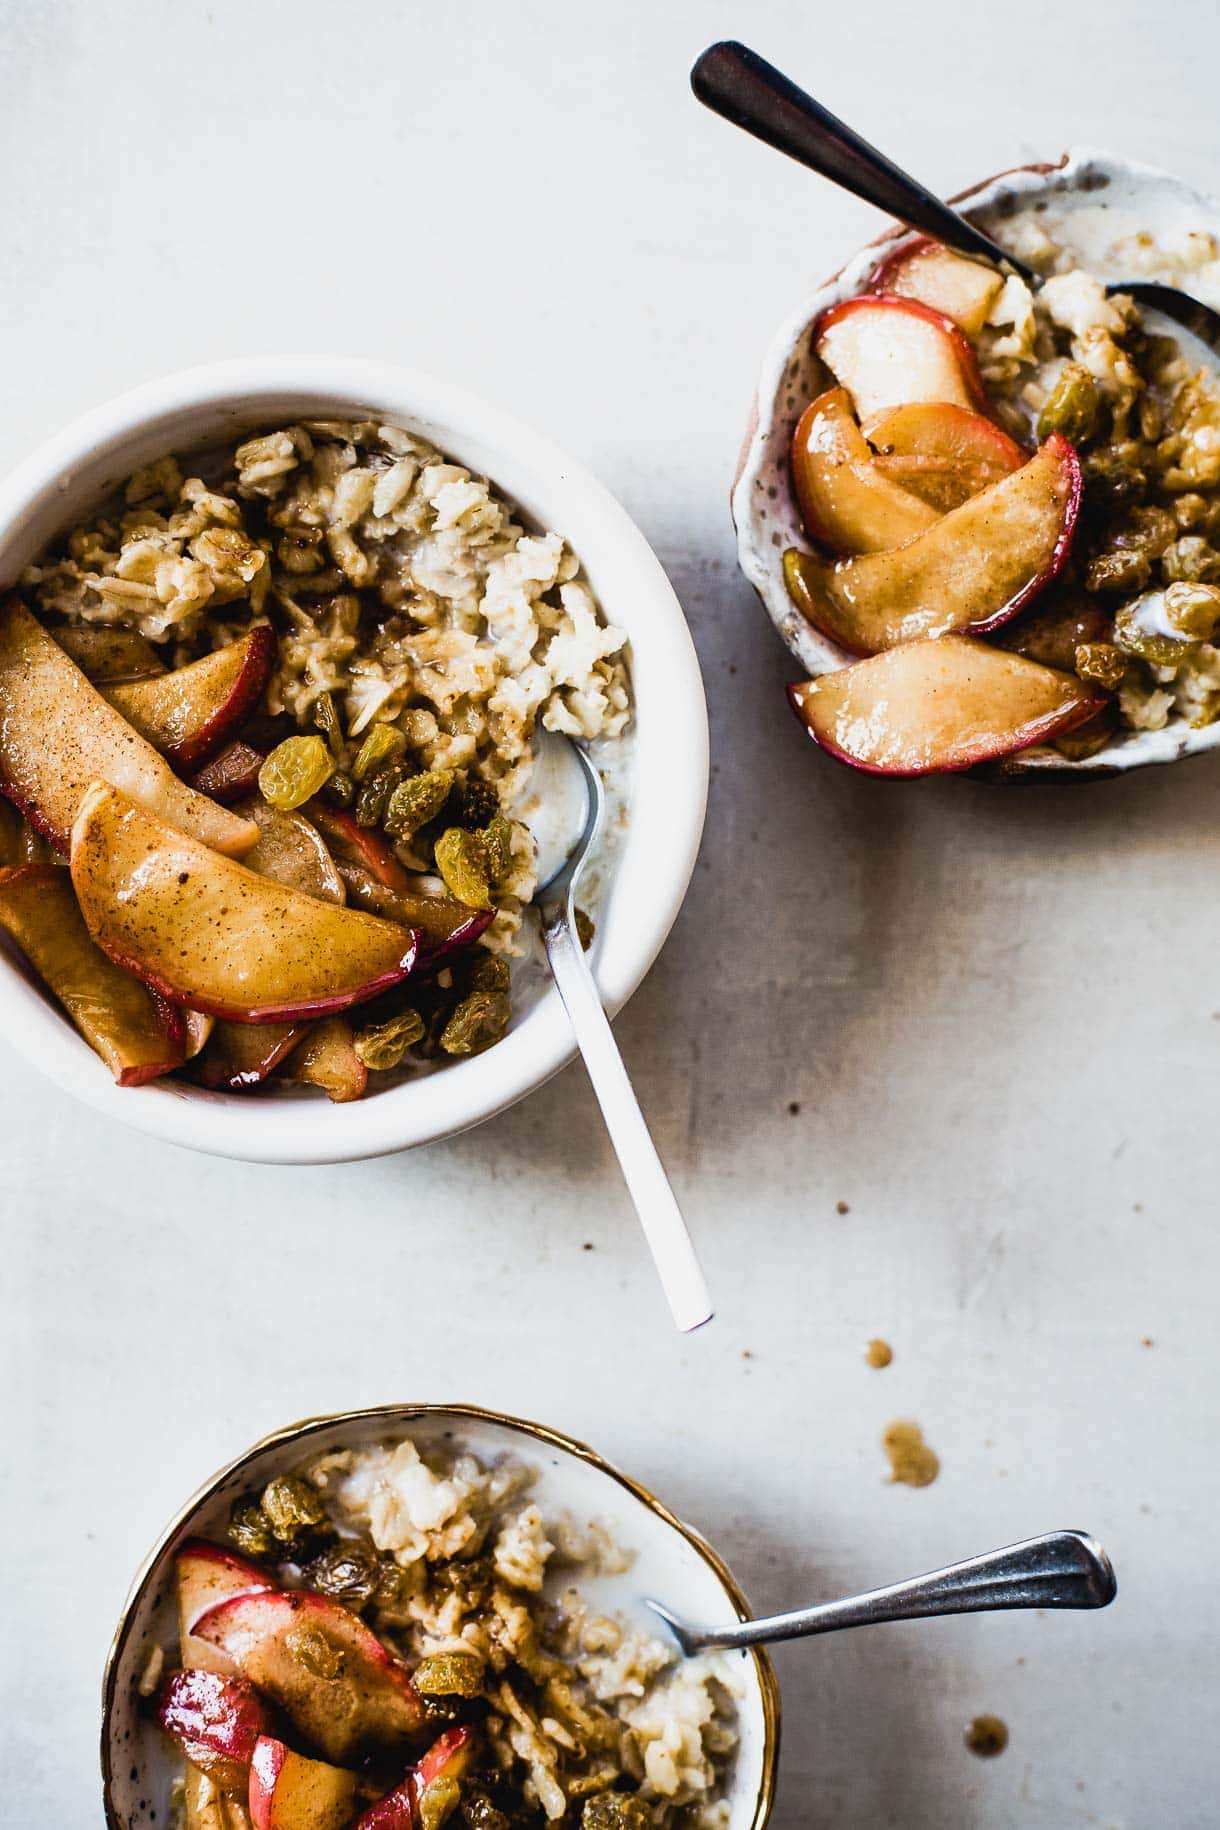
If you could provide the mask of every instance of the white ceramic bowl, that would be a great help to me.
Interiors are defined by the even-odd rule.
[[[681,608],[656,557],[625,512],[596,480],[547,440],[464,391],[414,371],[352,358],[282,357],[233,361],[187,371],[147,384],[76,420],[0,483],[0,581],[11,582],[51,536],[80,519],[141,464],[263,427],[302,418],[378,418],[419,433],[503,490],[530,522],[563,534],[580,558],[606,617],[629,635],[635,711],[633,781],[666,790],[629,795],[629,817],[599,914],[594,966],[605,1004],[615,1012],[641,983],[676,917],[693,870],[705,813],[708,759],[706,710],[697,660]],[[332,1106],[307,1089],[270,1098],[210,1093],[173,1080],[136,1089],[114,1087],[104,1067],[10,953],[0,952],[0,1033],[41,1071],[95,1108],[162,1139],[224,1156],[275,1163],[316,1163],[360,1159],[434,1140],[473,1126],[516,1101],[559,1069],[574,1053],[569,1026],[554,988],[548,988],[494,1049],[355,1103]]]
[[[655,1618],[640,1608],[641,1597],[652,1594],[690,1620],[719,1621],[749,1617],[748,1604],[727,1568],[700,1536],[670,1513],[657,1499],[584,1445],[542,1426],[470,1406],[392,1405],[315,1419],[287,1428],[263,1440],[213,1477],[167,1527],[134,1580],[109,1654],[103,1684],[101,1754],[106,1822],[110,1830],[142,1830],[165,1823],[169,1788],[181,1766],[172,1749],[139,1706],[137,1686],[151,1644],[172,1644],[176,1630],[173,1555],[184,1538],[220,1534],[234,1497],[317,1454],[409,1436],[418,1444],[458,1442],[486,1462],[512,1455],[540,1471],[534,1493],[544,1513],[566,1510],[579,1520],[600,1518],[623,1547],[637,1553],[628,1572],[580,1582],[600,1607],[623,1613],[644,1630],[656,1631]],[[739,1743],[728,1777],[729,1830],[763,1830],[772,1807],[779,1747],[779,1694],[772,1666],[764,1651],[740,1653],[741,1693],[736,1700]]]
[[[790,480],[789,449],[797,417],[827,382],[808,335],[813,321],[828,307],[863,291],[873,268],[912,232],[896,224],[852,257],[837,274],[806,296],[778,329],[765,358],[731,496],[740,565],[785,643],[810,676],[821,675],[855,659],[810,625],[793,605],[783,580],[782,557],[786,547],[809,545]],[[1103,152],[1073,148],[1056,163],[1027,166],[982,181],[952,201],[1003,245],[1007,221],[1028,211],[1054,223],[1059,239],[1102,279],[1165,278],[1220,309],[1216,267],[1209,276],[1123,269],[1106,244],[1117,235],[1144,230],[1169,245],[1198,230],[1220,239],[1220,206],[1176,177]],[[1196,730],[1178,718],[1159,731],[1122,733],[1096,755],[1069,762],[1047,745],[1010,758],[997,772],[1007,776],[1105,777],[1144,764],[1171,761],[1220,746],[1220,722]]]

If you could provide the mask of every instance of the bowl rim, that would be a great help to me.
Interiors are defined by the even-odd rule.
[[[856,660],[806,624],[766,561],[766,539],[756,524],[753,498],[777,415],[777,401],[784,372],[815,317],[829,306],[863,292],[868,275],[891,250],[920,233],[900,222],[890,220],[870,241],[857,245],[835,272],[812,288],[786,314],[768,341],[751,396],[750,410],[730,489],[730,508],[736,536],[737,561],[785,646],[807,672],[815,676]],[[1220,201],[1177,173],[1089,145],[1073,145],[1053,160],[1032,159],[977,180],[947,200],[975,214],[1055,188],[1087,192],[1097,180],[1133,180],[1173,191],[1220,230]],[[1135,768],[1186,759],[1220,746],[1220,723],[1198,728],[1177,722],[1158,732],[1132,732],[1090,757],[1068,760],[1045,748],[1017,754],[969,774],[1004,781],[1073,783],[1109,779]]]
[[[593,475],[540,432],[465,389],[413,368],[366,358],[309,354],[239,357],[161,375],[85,412],[54,434],[0,480],[0,543],[11,547],[36,515],[46,515],[80,468],[109,463],[117,480],[123,473],[123,453],[156,430],[163,450],[174,450],[175,427],[207,415],[249,428],[272,415],[378,414],[421,427],[460,461],[486,456],[492,483],[513,502],[529,487],[546,500],[548,524],[568,539],[583,565],[595,545],[603,573],[613,565],[613,602],[599,589],[596,564],[589,569],[606,620],[627,625],[633,696],[633,762],[647,751],[668,782],[663,808],[639,793],[639,769],[628,792],[629,821],[607,877],[611,898],[624,874],[640,876],[645,853],[649,861],[647,895],[638,892],[599,939],[592,966],[610,1015],[623,1006],[650,970],[681,907],[694,869],[706,812],[709,760],[706,700],[694,643],[677,595],[654,551],[620,503]],[[303,1096],[261,1099],[205,1092],[171,1079],[140,1088],[117,1088],[86,1044],[29,978],[11,950],[0,949],[0,1008],[6,1040],[52,1081],[104,1114],[168,1142],[238,1159],[283,1164],[314,1164],[367,1159],[458,1134],[514,1104],[574,1058],[575,1044],[557,992],[549,985],[496,1048],[358,1101],[336,1106]],[[201,441],[184,429],[177,438],[184,451]]]
[[[112,1794],[114,1776],[108,1731],[117,1689],[119,1665],[132,1629],[135,1612],[155,1579],[162,1560],[194,1515],[233,1474],[262,1452],[298,1442],[342,1424],[384,1420],[404,1424],[417,1417],[440,1416],[493,1423],[526,1435],[548,1448],[560,1450],[609,1476],[684,1540],[710,1568],[742,1622],[753,1617],[749,1602],[727,1565],[702,1534],[684,1522],[649,1490],[582,1441],[544,1424],[469,1403],[424,1402],[412,1404],[391,1403],[315,1415],[270,1432],[222,1466],[200,1486],[170,1520],[140,1564],[128,1590],[106,1658],[101,1685],[102,1710],[99,1745],[105,1817],[108,1830],[126,1830],[114,1809]],[[763,1708],[762,1778],[750,1830],[764,1830],[773,1809],[777,1779],[782,1713],[779,1685],[771,1658],[763,1646],[749,1648]]]

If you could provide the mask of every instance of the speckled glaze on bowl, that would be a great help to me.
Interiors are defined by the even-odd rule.
[[[107,1830],[166,1830],[171,1784],[182,1768],[171,1747],[138,1707],[137,1684],[150,1643],[171,1641],[176,1628],[173,1555],[184,1538],[220,1534],[233,1497],[316,1454],[363,1446],[408,1435],[419,1444],[460,1445],[486,1461],[512,1455],[540,1471],[534,1492],[544,1511],[566,1509],[579,1518],[603,1519],[618,1542],[638,1554],[625,1574],[580,1580],[599,1605],[626,1614],[646,1630],[657,1631],[655,1618],[640,1610],[639,1597],[653,1593],[691,1620],[747,1619],[751,1610],[728,1569],[709,1545],[651,1494],[584,1444],[540,1425],[471,1405],[387,1405],[315,1418],[283,1429],[261,1440],[211,1478],[168,1525],[134,1579],[109,1653],[103,1679],[100,1751]],[[737,1700],[738,1749],[729,1774],[730,1830],[763,1830],[772,1812],[779,1747],[780,1707],[777,1681],[765,1651],[741,1653],[742,1694]]]
[[[695,863],[706,807],[708,763],[707,716],[698,662],[681,607],[659,562],[624,510],[592,476],[542,436],[466,391],[423,373],[379,362],[318,356],[240,359],[173,374],[140,387],[75,421],[0,482],[0,582],[12,582],[48,539],[93,509],[136,468],[169,451],[182,453],[298,418],[377,419],[415,431],[495,485],[532,524],[561,533],[579,557],[605,616],[628,635],[634,709],[628,813],[607,876],[592,964],[604,1001],[613,1015],[635,991],[655,959],[681,906]],[[262,1097],[208,1091],[171,1078],[139,1088],[120,1088],[12,951],[0,943],[0,1035],[59,1085],[101,1112],[164,1140],[224,1156],[271,1163],[311,1164],[363,1159],[446,1137],[478,1124],[540,1085],[575,1054],[570,1025],[554,987],[546,986],[494,1048],[347,1104],[334,1105],[309,1088],[293,1088]],[[663,779],[665,796],[635,791]]]
[[[804,407],[828,382],[811,346],[810,326],[824,309],[861,292],[876,263],[911,234],[897,224],[854,256],[837,274],[802,301],[776,332],[763,366],[731,496],[741,569],[760,597],[780,636],[811,677],[832,671],[855,659],[810,625],[795,608],[783,584],[782,553],[791,545],[809,547],[792,490],[788,452],[795,423]],[[1057,233],[1074,220],[1095,230],[1101,211],[1128,218],[1157,235],[1194,227],[1220,236],[1220,206],[1175,176],[1088,148],[1069,150],[1057,163],[1024,166],[981,182],[952,200],[1002,245],[1006,222],[1019,212],[1055,210]],[[1093,756],[1070,762],[1046,745],[1028,751],[987,772],[1008,779],[1098,780],[1145,764],[1170,762],[1220,746],[1220,723],[1196,729],[1177,719],[1160,731],[1126,732]],[[1101,261],[1089,263],[1103,280],[1139,277]],[[1188,284],[1204,302],[1220,307],[1220,292]]]

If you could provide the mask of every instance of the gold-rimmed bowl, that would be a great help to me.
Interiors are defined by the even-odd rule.
[[[716,1552],[656,1497],[589,1447],[546,1426],[469,1405],[403,1404],[343,1412],[302,1421],[262,1439],[215,1474],[170,1522],[135,1576],[108,1656],[103,1683],[101,1755],[105,1817],[109,1830],[146,1830],[167,1821],[170,1790],[181,1763],[141,1707],[137,1688],[151,1647],[172,1641],[174,1633],[174,1553],[185,1538],[220,1534],[233,1498],[313,1456],[409,1436],[419,1445],[465,1449],[489,1463],[510,1455],[538,1470],[534,1494],[545,1515],[562,1511],[603,1522],[615,1540],[635,1554],[630,1570],[580,1581],[599,1606],[625,1615],[634,1623],[655,1632],[657,1622],[641,1608],[644,1595],[657,1595],[685,1618],[711,1621],[749,1617],[751,1611],[739,1586]],[[780,1708],[776,1677],[765,1651],[742,1652],[736,1701],[739,1743],[727,1778],[728,1830],[763,1830],[772,1812],[779,1744]]]

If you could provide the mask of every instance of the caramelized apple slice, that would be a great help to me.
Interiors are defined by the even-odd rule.
[[[345,1103],[361,1098],[367,1089],[368,1070],[355,1051],[351,1025],[342,1017],[332,1017],[318,1024],[288,1059],[283,1076],[286,1080],[319,1087],[334,1103]]]
[[[253,1830],[247,1807],[246,1798],[223,1792],[209,1775],[188,1761],[185,1765],[182,1811],[182,1830]]]
[[[261,753],[238,739],[227,745],[191,777],[191,786],[227,806],[244,798],[257,790],[259,774],[264,758]]]
[[[168,1073],[183,1062],[183,1027],[179,1013],[156,998],[143,983],[115,965],[92,940],[79,910],[67,868],[48,864],[25,864],[0,871],[0,927],[8,933],[66,1011],[78,1031],[103,1060],[120,1086],[137,1086]]]
[[[880,263],[869,280],[869,290],[916,300],[949,318],[969,337],[978,336],[1004,284],[1002,275],[986,263],[956,253],[931,238],[921,236],[902,245]]]
[[[316,828],[300,814],[274,808],[256,795],[238,803],[237,811],[259,826],[260,838],[243,860],[246,867],[303,893],[341,905],[347,899],[344,883],[332,857]]]
[[[200,1054],[207,1044],[215,1028],[215,1019],[206,1013],[183,1008],[181,1012],[184,1028],[184,1059],[190,1061]]]
[[[159,814],[165,821],[219,852],[238,855],[255,843],[259,829],[230,813],[179,781],[164,758],[104,699],[13,593],[0,602],[0,792],[21,808],[33,825],[64,851],[83,794],[91,781],[104,778]]]
[[[284,1742],[264,1735],[256,1745],[250,1771],[248,1801],[253,1830],[346,1830],[356,1804],[357,1775],[325,1762],[309,1759],[289,1749]]]
[[[158,1726],[177,1743],[185,1757],[211,1776],[225,1791],[244,1790],[256,1743],[267,1727],[267,1711],[255,1690],[247,1681],[189,1667],[169,1673],[158,1693],[154,1713]]]
[[[343,862],[338,867],[352,902],[417,930],[421,936],[421,963],[431,968],[465,950],[479,939],[494,918],[494,911],[476,911],[446,895],[425,895],[409,888],[391,890],[370,871],[360,864]]]
[[[151,642],[133,631],[101,625],[74,625],[60,627],[51,631],[54,638],[92,683],[112,683],[141,679],[166,672],[164,663]]]
[[[851,554],[889,550],[926,531],[938,518],[936,510],[881,472],[853,416],[847,391],[839,387],[823,394],[808,406],[795,427],[791,453],[793,482],[805,527],[812,537],[833,552]]]
[[[1004,629],[999,639],[1003,646],[1045,666],[1069,672],[1074,672],[1076,651],[1079,646],[1112,641],[1114,613],[1097,597],[1086,592],[1081,586],[1064,574],[1027,612]]]
[[[278,1024],[251,1024],[220,1021],[215,1024],[206,1048],[191,1075],[199,1084],[213,1091],[244,1091],[263,1084],[309,1033],[308,1023]]]
[[[814,350],[840,384],[850,392],[859,422],[865,423],[884,409],[912,401],[945,401],[969,408],[986,408],[986,398],[970,343],[951,320],[916,301],[882,294],[857,297],[827,309],[813,325]]]
[[[448,1729],[438,1738],[393,1790],[366,1811],[357,1821],[354,1830],[418,1830],[421,1825],[433,1830],[445,1821],[460,1801],[459,1785],[473,1766],[478,1744],[477,1733],[471,1725]]]
[[[1009,653],[959,635],[905,645],[788,689],[793,708],[816,742],[842,761],[872,774],[905,777],[962,770],[1052,739],[1096,714],[1105,699],[1075,677],[1059,673]]]
[[[210,1644],[194,1637],[195,1622],[222,1602],[246,1594],[274,1591],[278,1584],[256,1565],[217,1544],[203,1539],[189,1539],[180,1547],[175,1558],[178,1611],[180,1660],[185,1667],[229,1673],[236,1668]]]
[[[947,402],[910,403],[887,412],[867,428],[878,472],[941,513],[949,512],[1025,463],[1029,454],[988,417]]]
[[[149,743],[184,770],[203,763],[252,712],[261,697],[275,659],[275,635],[268,625],[258,625],[237,641],[173,672],[104,688],[104,696]]]
[[[939,520],[928,532],[893,552],[861,556],[828,565],[794,549],[784,556],[785,575],[796,604],[815,626],[848,651],[866,655],[907,642],[957,631],[987,632],[1010,620],[1059,572],[1067,556],[1079,509],[1082,476],[1073,446],[1054,434],[1028,463]]]
[[[418,1739],[427,1730],[427,1714],[405,1667],[389,1655],[374,1634],[357,1616],[330,1598],[304,1590],[238,1597],[215,1608],[196,1624],[195,1633],[225,1653],[266,1699],[285,1711],[296,1730],[332,1761],[341,1763],[372,1747],[388,1747]],[[299,1656],[297,1648],[307,1640],[315,1656],[307,1661]]]
[[[6,800],[0,799],[0,867],[8,867],[30,861],[25,854],[24,821],[13,805]]]
[[[387,889],[406,891],[410,886],[410,878],[384,836],[374,828],[361,826],[349,810],[332,806],[321,796],[316,796],[305,804],[303,811],[329,842],[340,862],[349,861],[362,865]]]
[[[416,962],[417,935],[397,924],[321,901],[262,877],[172,828],[105,782],[89,787],[72,832],[72,879],[89,932],[108,955],[173,1002],[244,1023],[281,1023],[332,1013],[363,1001],[408,977]]]

